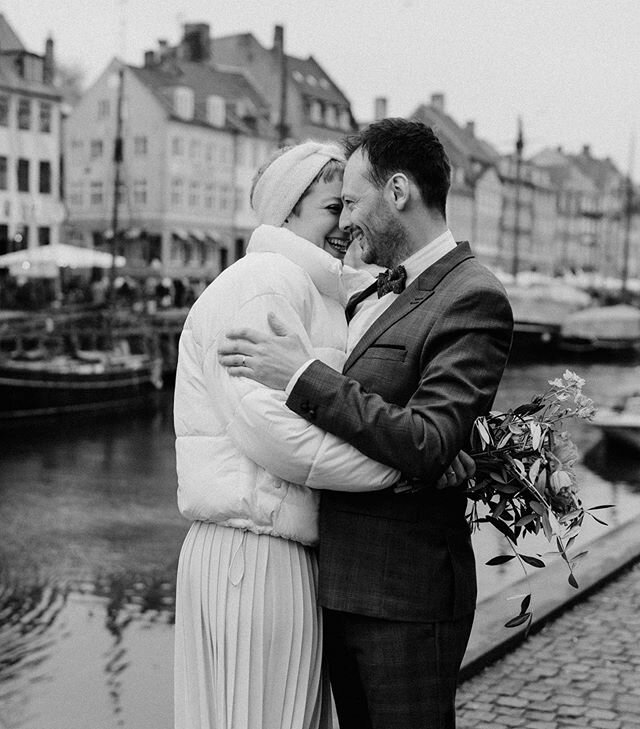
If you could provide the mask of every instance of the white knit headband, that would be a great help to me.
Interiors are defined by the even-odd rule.
[[[266,168],[256,184],[251,199],[251,204],[257,215],[260,223],[280,227],[291,212],[305,191],[325,165],[332,159],[345,163],[345,156],[337,145],[309,141],[298,145],[280,155]]]

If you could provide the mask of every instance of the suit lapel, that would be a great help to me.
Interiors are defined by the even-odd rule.
[[[376,319],[358,342],[345,362],[343,372],[347,371],[384,332],[411,311],[429,298],[443,278],[462,262],[473,257],[468,242],[460,242],[455,248],[429,267]]]

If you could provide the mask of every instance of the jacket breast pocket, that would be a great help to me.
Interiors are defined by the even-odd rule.
[[[403,362],[406,360],[407,352],[405,345],[376,345],[368,348],[362,357]]]

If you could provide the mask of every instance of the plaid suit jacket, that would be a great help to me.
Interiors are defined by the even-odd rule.
[[[343,438],[371,457],[401,470],[405,476],[422,484],[417,494],[396,494],[393,489],[358,494],[324,491],[320,509],[320,601],[331,609],[399,620],[426,621],[454,619],[474,611],[476,596],[475,564],[465,515],[466,497],[457,489],[436,489],[434,484],[458,452],[467,445],[474,420],[492,405],[510,350],[514,320],[504,288],[494,276],[474,258],[467,243],[462,243],[420,275],[370,327],[347,359],[342,374],[315,360],[295,384],[286,405],[318,426]]]

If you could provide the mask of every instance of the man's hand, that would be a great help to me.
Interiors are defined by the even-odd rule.
[[[267,318],[272,334],[262,332],[245,327],[227,331],[225,337],[218,349],[218,358],[220,363],[227,368],[230,375],[238,377],[248,377],[273,389],[284,390],[294,374],[305,362],[314,357],[314,353],[297,334],[288,332],[285,326],[274,313],[269,312]]]
[[[441,489],[460,486],[463,483],[474,476],[476,471],[476,466],[473,458],[461,450],[436,483],[436,488]],[[395,488],[396,493],[415,493],[421,490],[422,485],[412,486],[411,481],[405,482],[401,481]]]

